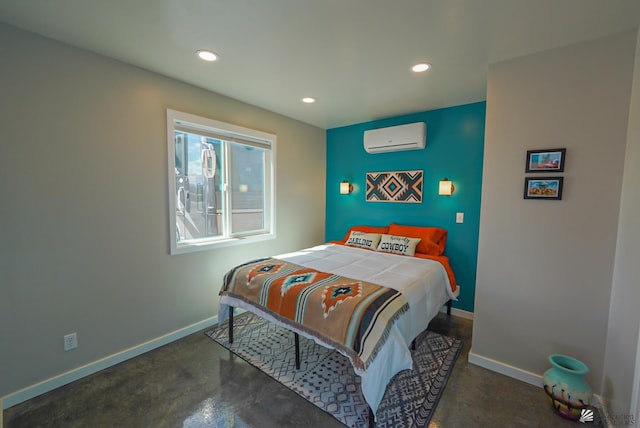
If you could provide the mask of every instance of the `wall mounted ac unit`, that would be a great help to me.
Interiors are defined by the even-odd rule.
[[[426,143],[426,124],[423,122],[417,122],[408,124],[364,131],[364,147],[366,152],[371,153],[378,153],[407,150],[425,149]]]

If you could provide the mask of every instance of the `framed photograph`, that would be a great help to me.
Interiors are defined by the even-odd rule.
[[[530,177],[525,177],[524,194],[524,199],[539,199],[560,200],[562,199],[563,177],[546,177],[542,178]]]
[[[526,164],[526,168],[525,172],[529,173],[532,172],[563,172],[564,168],[566,151],[565,147],[560,149],[532,150],[527,151]]]

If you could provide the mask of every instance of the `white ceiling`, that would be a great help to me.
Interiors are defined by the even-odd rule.
[[[640,24],[640,0],[187,0],[0,0],[0,21],[95,52],[324,128],[331,128],[370,120],[485,100],[487,64],[531,53],[637,28]],[[221,58],[216,63],[205,63],[195,57],[195,51],[204,48],[217,52]],[[410,66],[421,61],[431,62],[433,69],[423,74],[411,73]],[[303,96],[316,97],[316,104],[307,105],[300,102]],[[594,57],[594,67],[600,66]]]

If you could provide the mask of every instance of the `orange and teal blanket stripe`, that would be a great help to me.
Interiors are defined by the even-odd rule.
[[[220,293],[241,300],[269,313],[280,321],[307,333],[340,350],[349,357],[356,368],[365,369],[385,342],[393,324],[401,314],[407,311],[409,306],[405,296],[393,289],[367,282],[318,271],[279,259],[267,258],[249,262],[234,268],[225,275],[223,287]]]

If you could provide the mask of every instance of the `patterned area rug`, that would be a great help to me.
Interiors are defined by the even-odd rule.
[[[360,390],[360,377],[355,374],[349,360],[334,350],[328,349],[300,336],[300,370],[295,370],[295,349],[293,333],[250,313],[246,313],[234,318],[234,344],[228,344],[228,324],[205,331],[206,335],[334,417],[348,427],[357,428],[368,426],[368,408]],[[415,370],[406,370],[397,374],[389,384],[377,413],[377,427],[426,427],[445,387],[453,365],[462,347],[462,340],[427,331],[418,336],[416,350],[412,352]]]

